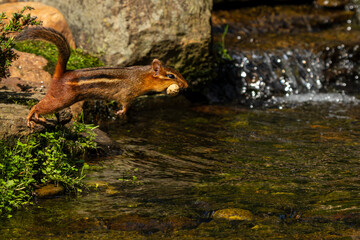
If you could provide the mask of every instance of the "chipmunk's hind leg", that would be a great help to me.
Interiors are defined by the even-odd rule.
[[[38,117],[41,115],[39,114],[45,114],[40,112],[39,111],[37,105],[35,105],[31,110],[28,115],[26,121],[27,119],[27,126],[31,128],[35,128],[33,127],[37,124],[36,123],[42,122],[40,123],[45,123],[46,121],[46,119],[42,117]],[[33,117],[34,115],[34,120],[32,119]]]
[[[32,128],[38,123],[45,123],[47,119],[38,116],[53,113],[58,111],[68,106],[66,103],[68,102],[63,100],[65,99],[57,99],[51,96],[46,95],[40,102],[31,109],[27,117],[27,126],[31,128]]]
[[[36,124],[36,122],[40,122],[45,123],[47,119],[39,117],[39,113],[38,113],[35,105],[31,110],[27,117],[27,125],[28,127],[33,128]],[[32,118],[35,114],[34,120],[35,118],[35,122],[33,119],[32,121]]]

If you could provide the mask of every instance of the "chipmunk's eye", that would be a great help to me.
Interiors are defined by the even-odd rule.
[[[171,79],[175,79],[175,76],[172,74],[168,74],[167,77]]]

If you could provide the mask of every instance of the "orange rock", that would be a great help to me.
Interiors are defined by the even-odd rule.
[[[47,64],[48,61],[44,58],[40,56],[37,56],[34,54],[27,53],[14,50],[19,57],[18,59],[14,61],[9,69],[10,73],[10,77],[0,80],[0,87],[5,86],[15,91],[18,89],[12,89],[11,85],[17,86],[18,84],[17,79],[20,79],[20,84],[27,84],[31,86],[31,87],[35,87],[39,89],[46,88],[50,85],[51,75],[43,69]]]
[[[18,12],[22,10],[24,6],[30,6],[35,9],[30,11],[32,16],[37,16],[39,20],[43,22],[43,26],[52,28],[58,31],[63,34],[69,43],[72,48],[76,47],[74,39],[67,22],[65,18],[61,12],[55,8],[41,3],[35,2],[16,2],[12,3],[8,3],[0,4],[0,11],[6,13],[9,18],[14,12]],[[24,12],[29,14],[29,11]]]

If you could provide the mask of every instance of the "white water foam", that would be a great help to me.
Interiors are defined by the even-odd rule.
[[[350,104],[356,104],[360,103],[360,100],[354,96],[350,96],[345,94],[337,93],[307,93],[303,94],[292,94],[288,96],[282,97],[273,97],[269,102],[272,104],[278,105],[285,104],[292,104],[313,103],[329,103]]]

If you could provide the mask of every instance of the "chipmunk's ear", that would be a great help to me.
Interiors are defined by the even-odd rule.
[[[160,60],[156,59],[154,59],[152,63],[152,67],[154,72],[154,76],[158,76],[160,73],[161,68],[162,68]]]

